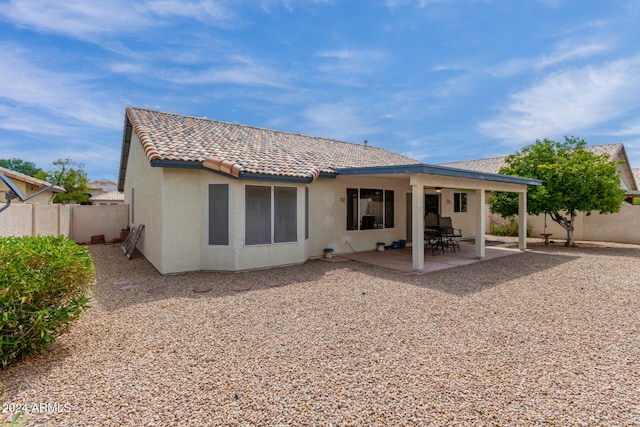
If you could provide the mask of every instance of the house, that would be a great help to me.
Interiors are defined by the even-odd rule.
[[[104,192],[91,196],[88,200],[91,205],[106,206],[119,205],[124,204],[124,193],[117,191]]]
[[[87,184],[91,197],[106,193],[117,191],[117,183],[104,178],[92,181]]]
[[[629,224],[636,224],[640,216],[640,211],[632,204],[640,204],[640,191],[638,191],[638,184],[640,177],[636,169],[632,169],[623,144],[614,143],[584,147],[590,151],[598,155],[606,155],[609,160],[615,162],[620,176],[620,185],[626,192],[626,198],[619,212],[614,214],[584,213],[579,213],[574,224],[574,239],[579,240],[605,241],[640,244],[640,234],[635,227],[629,227]],[[460,168],[489,173],[496,173],[506,164],[504,156],[489,158],[446,163],[441,166]],[[562,238],[566,236],[566,231],[559,225],[543,215],[534,216],[530,215],[527,220],[533,236],[544,234],[551,234],[556,238]],[[489,205],[485,207],[487,214],[487,229],[491,229],[492,223],[496,224],[503,223],[504,219],[498,215],[489,213]]]
[[[628,159],[624,145],[620,143],[614,143],[612,144],[607,144],[590,146],[586,146],[585,149],[597,155],[606,155],[611,161],[616,162],[618,171],[621,179],[621,187],[628,192],[628,196],[638,191],[637,179]],[[496,157],[481,159],[445,163],[441,164],[442,166],[467,169],[483,172],[494,173],[498,173],[501,168],[506,165],[506,156],[501,157]]]
[[[55,193],[63,193],[67,191],[63,188],[44,181],[6,168],[0,167],[0,173],[9,178],[25,199],[30,197],[46,188],[51,187],[51,188],[28,200],[26,203],[47,204],[52,204]],[[9,189],[7,185],[0,180],[0,202],[4,202],[7,193]],[[14,199],[12,203],[20,203],[19,199]]]
[[[637,191],[628,191],[627,194],[627,198],[626,200],[629,204],[634,205],[640,205],[640,191],[636,190]],[[633,168],[632,171],[634,178],[636,183],[640,183],[640,168]]]
[[[131,225],[145,224],[137,247],[162,274],[201,270],[235,271],[301,263],[311,258],[321,257],[327,248],[339,253],[374,250],[377,243],[404,240],[421,243],[412,245],[413,269],[424,269],[424,216],[434,199],[440,200],[441,215],[453,217],[454,224],[470,237],[476,237],[476,256],[485,257],[485,190],[511,191],[519,193],[520,212],[526,212],[526,185],[541,185],[538,180],[424,164],[402,155],[364,143],[358,144],[131,107],[125,111],[118,190],[125,192],[125,203],[129,205]],[[526,238],[521,238],[519,248],[526,249]]]

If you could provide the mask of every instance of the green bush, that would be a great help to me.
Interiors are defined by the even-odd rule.
[[[508,223],[498,223],[491,221],[490,224],[490,234],[498,236],[514,236],[514,237],[519,235],[519,224],[517,220],[513,217],[508,217]],[[527,237],[531,236],[532,230],[532,226],[527,223]]]
[[[55,338],[88,307],[89,298],[88,294],[93,282],[95,272],[92,259],[86,248],[80,246],[64,237],[36,236],[34,237],[14,237],[0,238],[0,363],[3,369],[23,355],[44,351]]]

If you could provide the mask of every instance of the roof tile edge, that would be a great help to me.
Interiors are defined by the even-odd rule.
[[[220,159],[215,157],[209,157],[202,162],[202,166],[205,168],[222,172],[235,177],[238,178],[241,171],[241,166],[237,163],[227,160]]]
[[[133,127],[134,132],[136,133],[141,141],[142,147],[149,161],[161,159],[161,157],[147,133],[139,119],[135,113],[135,109],[131,107],[127,107],[126,112],[127,116]]]

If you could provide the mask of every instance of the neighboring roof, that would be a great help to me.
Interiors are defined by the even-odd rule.
[[[441,166],[472,170],[480,172],[491,173],[498,173],[501,168],[506,165],[505,160],[505,156],[502,157],[496,157],[464,161],[443,163],[439,165]]]
[[[607,144],[590,146],[584,147],[589,151],[597,155],[607,155],[611,161],[617,160],[621,160],[625,163],[621,166],[627,178],[625,181],[630,183],[632,188],[628,189],[633,191],[638,189],[637,183],[640,182],[637,175],[633,175],[624,145],[620,143]],[[482,159],[454,162],[442,163],[441,166],[465,169],[489,173],[498,173],[501,168],[506,165],[505,160],[506,156],[501,157],[495,157]]]
[[[52,185],[52,184],[46,181],[40,180],[25,174],[21,173],[2,167],[0,167],[0,173],[12,179],[18,180],[32,185],[43,189]],[[55,185],[49,190],[56,193],[63,193],[67,191],[62,187]]]
[[[125,196],[124,193],[117,191],[113,191],[111,192],[103,193],[89,198],[90,203],[91,202],[96,201],[124,201]]]
[[[89,182],[88,185],[87,183],[89,189],[98,189],[109,192],[113,191],[117,188],[117,184],[114,182],[107,179],[100,179]]]
[[[136,134],[140,140],[144,151],[152,166],[205,168],[236,177],[285,177],[311,181],[321,174],[336,174],[337,168],[409,164],[415,164],[417,160],[380,148],[364,144],[357,144],[329,139],[235,124],[145,109],[129,107],[126,111],[120,172],[118,190],[124,190],[124,180],[132,133]]]

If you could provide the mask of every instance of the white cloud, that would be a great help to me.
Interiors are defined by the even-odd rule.
[[[538,138],[577,134],[623,117],[630,112],[640,108],[640,82],[637,78],[640,73],[640,57],[632,57],[605,64],[599,67],[587,67],[552,73],[538,83],[510,96],[506,105],[496,117],[480,124],[480,130],[484,133],[516,145],[526,142],[532,142]]]
[[[320,71],[327,73],[342,73],[346,72],[353,73],[372,73],[375,69],[375,64],[384,59],[386,55],[382,50],[362,50],[340,49],[338,50],[320,51],[315,54],[321,58],[326,58],[329,62],[320,66]]]
[[[160,16],[176,16],[188,18],[199,21],[206,22],[212,22],[224,23],[230,21],[235,18],[228,8],[224,7],[221,2],[217,1],[204,0],[200,1],[168,0],[158,0],[154,1],[149,1],[144,7],[149,10]]]
[[[7,44],[0,44],[0,49],[3,53],[3,59],[0,63],[0,73],[3,77],[0,81],[0,102],[4,103],[8,101],[18,106],[16,110],[35,109],[59,118],[71,118],[79,122],[103,128],[113,128],[120,125],[119,121],[114,122],[114,118],[121,115],[120,107],[112,100],[112,94],[102,94],[91,86],[90,79],[80,73],[62,73],[43,68],[31,62],[33,54],[13,45]],[[31,126],[35,128],[39,125],[36,120]]]
[[[586,58],[609,51],[610,47],[607,43],[598,42],[600,43],[578,44],[564,43],[557,45],[554,51],[549,55],[543,55],[533,58],[523,58],[511,60],[492,68],[487,71],[497,77],[509,77],[532,70],[540,71],[548,67],[562,63]]]
[[[93,1],[79,0],[11,0],[0,5],[0,15],[20,26],[32,28],[38,31],[62,34],[85,40],[93,40],[97,35],[106,34],[116,35],[124,33],[128,34],[139,32],[141,28],[148,27],[153,24],[156,17],[181,17],[203,22],[226,23],[234,16],[218,2],[210,0],[190,1],[162,0],[133,2],[125,0]]]
[[[147,24],[148,20],[144,14],[139,13],[135,5],[123,0],[89,2],[82,0],[12,0],[0,5],[0,16],[4,16],[18,25],[36,29],[45,32],[51,32],[69,35],[82,38],[92,34],[129,32]]]
[[[311,135],[322,135],[330,138],[354,142],[360,142],[380,132],[381,128],[366,110],[351,101],[343,101],[335,103],[325,103],[312,106],[306,109],[303,114],[306,121],[305,132]],[[374,141],[369,141],[375,145]]]
[[[621,124],[617,130],[608,133],[609,135],[626,137],[629,136],[640,136],[640,120],[636,120]]]
[[[450,3],[456,0],[388,0],[385,2],[385,6],[391,9],[407,5],[412,6],[419,8],[424,8],[430,4],[441,3]]]
[[[165,73],[161,78],[175,83],[186,84],[223,84],[227,83],[232,84],[255,86],[285,87],[290,77],[289,75],[276,69],[257,64],[254,60],[245,56],[235,56],[228,59],[229,65],[218,67],[214,67],[201,71],[177,71]]]

